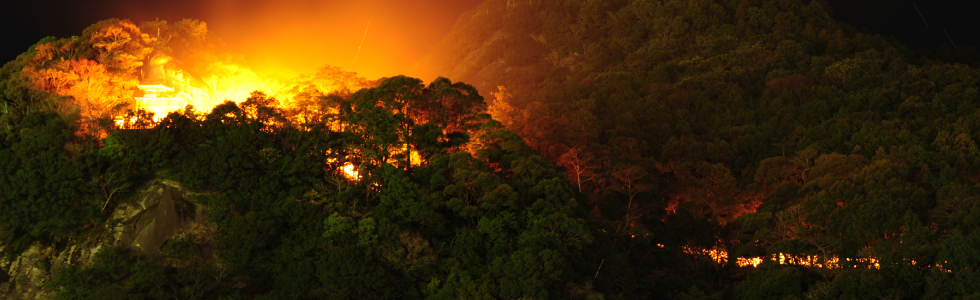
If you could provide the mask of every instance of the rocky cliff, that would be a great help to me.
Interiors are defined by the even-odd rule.
[[[207,206],[186,200],[193,194],[181,188],[179,183],[167,180],[151,180],[135,192],[134,196],[114,208],[108,221],[102,224],[90,225],[79,233],[54,244],[44,244],[37,242],[25,251],[9,260],[6,255],[0,258],[0,296],[4,299],[52,299],[55,291],[46,288],[47,284],[62,270],[68,267],[85,267],[102,248],[109,246],[125,246],[133,251],[151,254],[156,252],[169,240],[191,234],[206,245],[213,245],[213,228],[206,222]],[[204,250],[200,255],[210,258],[215,254],[210,250]],[[0,251],[9,250],[10,245],[2,245]]]

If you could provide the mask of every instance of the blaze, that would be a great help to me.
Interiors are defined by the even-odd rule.
[[[354,180],[358,180],[361,178],[358,172],[353,164],[348,162],[348,163],[344,165],[341,169],[346,177],[349,179]]]
[[[766,256],[750,257],[737,257],[735,263],[740,267],[756,267],[766,260],[770,260],[782,265],[794,265],[814,268],[833,269],[840,269],[845,266],[841,263],[841,259],[836,256],[823,257],[818,255],[807,255],[778,253],[774,253]],[[711,258],[711,260],[719,264],[725,264],[729,261],[729,256],[726,250],[717,247],[710,249],[700,249],[686,246],[681,248],[686,253],[692,255],[703,255]],[[865,258],[845,258],[844,261],[848,262],[855,268],[862,267],[880,269],[879,259],[871,257]],[[916,261],[910,260],[911,264],[915,265]],[[942,269],[941,265],[938,266]]]
[[[210,64],[209,72],[205,74],[194,74],[185,70],[168,55],[158,52],[148,59],[140,75],[138,88],[140,91],[134,99],[134,105],[137,110],[142,110],[152,115],[152,121],[159,122],[171,112],[182,111],[190,105],[197,110],[207,112],[227,100],[239,103],[248,97],[252,91],[260,91],[273,97],[284,96],[279,93],[285,85],[282,81],[274,78],[263,78],[248,68],[231,63],[215,62]],[[121,126],[128,121],[117,117],[117,124]]]

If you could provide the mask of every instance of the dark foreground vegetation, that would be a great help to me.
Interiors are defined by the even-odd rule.
[[[229,102],[196,119],[174,112],[150,130],[115,130],[100,147],[90,146],[71,154],[64,149],[75,129],[53,113],[30,113],[7,133],[3,156],[10,175],[3,178],[5,186],[28,186],[22,194],[6,188],[3,219],[8,239],[54,239],[84,223],[102,221],[99,211],[101,191],[89,180],[108,180],[110,187],[132,185],[156,176],[175,179],[191,190],[203,193],[195,200],[210,206],[209,222],[218,229],[217,263],[197,258],[193,237],[169,242],[158,255],[133,255],[123,248],[103,250],[95,264],[82,270],[68,269],[52,284],[67,299],[111,299],[133,295],[150,298],[313,298],[352,299],[517,297],[524,295],[546,298],[591,294],[583,274],[592,272],[581,251],[594,242],[582,218],[586,211],[576,202],[573,187],[544,159],[534,154],[521,140],[481,114],[483,102],[471,87],[441,79],[425,87],[416,79],[398,77],[380,82],[379,88],[363,90],[342,101],[342,113],[303,124],[293,124],[271,105],[274,101],[257,92],[240,106]],[[394,149],[403,144],[419,150],[423,163],[411,166]],[[339,168],[350,161],[359,165],[360,179],[346,178]],[[332,132],[326,124],[343,121],[345,129]],[[390,113],[393,107],[405,109],[409,114]],[[428,120],[417,125],[412,117]]]
[[[725,291],[721,296],[748,299],[931,299],[964,297],[974,294],[980,260],[976,194],[980,181],[978,69],[919,56],[890,38],[877,36],[835,21],[827,2],[790,0],[540,1],[488,1],[464,16],[430,58],[430,64],[438,73],[472,84],[490,98],[490,113],[544,156],[565,168],[573,184],[588,196],[589,219],[598,239],[622,255],[621,271],[601,273],[593,284],[612,298],[677,297],[695,283],[702,291]],[[709,248],[716,243],[731,256],[758,257],[779,253],[839,258],[845,266],[832,269],[767,263],[745,275],[744,270],[705,263],[673,264],[667,249],[688,245]],[[977,51],[937,49],[932,56],[969,63]],[[869,262],[850,262],[846,259],[877,258],[881,268],[869,268]],[[650,233],[651,239],[626,238]]]

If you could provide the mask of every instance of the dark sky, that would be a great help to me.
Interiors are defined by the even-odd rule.
[[[130,19],[136,22],[161,18],[172,22],[184,18],[194,18],[208,22],[210,30],[225,40],[232,50],[245,55],[250,65],[257,69],[276,70],[284,69],[305,72],[324,64],[348,67],[370,78],[393,75],[411,69],[432,45],[448,33],[459,14],[476,6],[482,0],[169,0],[158,0],[10,0],[0,2],[0,26],[3,38],[0,61],[9,61],[44,36],[67,37],[80,34],[83,29],[99,20],[113,17]],[[980,24],[980,1],[829,0],[836,12],[835,17],[859,28],[866,27],[874,33],[894,36],[914,50],[924,50],[944,45],[971,46],[980,44],[976,30]],[[357,50],[369,21],[371,25],[359,56]]]
[[[919,1],[897,0],[829,0],[835,12],[835,18],[858,28],[868,28],[872,33],[894,36],[912,50],[919,51],[936,48],[942,45],[952,48],[954,43],[958,46],[980,46],[980,34],[976,33],[980,25],[980,1],[972,0],[963,1],[941,0]]]

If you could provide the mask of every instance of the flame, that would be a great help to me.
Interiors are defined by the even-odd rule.
[[[737,257],[735,263],[740,267],[756,267],[764,261],[771,260],[782,265],[796,265],[814,268],[835,269],[840,269],[844,267],[840,262],[839,258],[835,256],[831,256],[825,258],[818,255],[798,255],[782,253],[775,253],[767,256],[751,257]],[[693,255],[705,255],[711,258],[715,262],[719,264],[727,264],[729,256],[726,250],[717,247],[710,249],[701,249],[684,246],[682,248],[685,253]],[[880,263],[878,259],[869,257],[867,258],[846,258],[845,261],[854,263],[850,264],[855,268],[862,267],[880,269]],[[909,262],[914,265],[917,263],[914,259]],[[942,270],[942,265],[936,265]]]
[[[265,0],[249,1],[217,0],[204,2],[203,19],[208,20],[209,29],[220,34],[230,48],[248,58],[249,65],[256,71],[305,73],[320,65],[327,64],[350,69],[371,79],[399,74],[403,74],[429,81],[436,78],[436,72],[422,62],[424,56],[430,52],[430,48],[448,34],[462,12],[475,8],[480,1],[454,1],[437,3],[432,1],[307,1],[291,0],[281,1]],[[363,45],[356,63],[351,64],[363,39]],[[365,38],[365,27],[370,20],[370,30]]]
[[[358,180],[361,178],[358,171],[356,170],[355,166],[351,163],[346,163],[341,169],[344,173],[346,177],[352,180]]]
[[[153,114],[152,121],[158,122],[167,116],[170,112],[182,111],[189,105],[200,111],[209,112],[216,106],[227,100],[240,103],[249,97],[252,91],[261,91],[273,98],[287,96],[282,91],[286,85],[284,80],[277,78],[261,77],[248,68],[233,64],[227,64],[215,62],[212,73],[196,80],[205,84],[193,84],[190,76],[186,76],[182,70],[166,70],[167,83],[142,84],[137,87],[143,92],[143,97],[135,97],[135,107]],[[120,126],[131,120],[117,118],[116,123]]]
[[[754,257],[750,258],[738,257],[736,263],[738,266],[743,267],[756,267],[764,261],[761,257]]]

